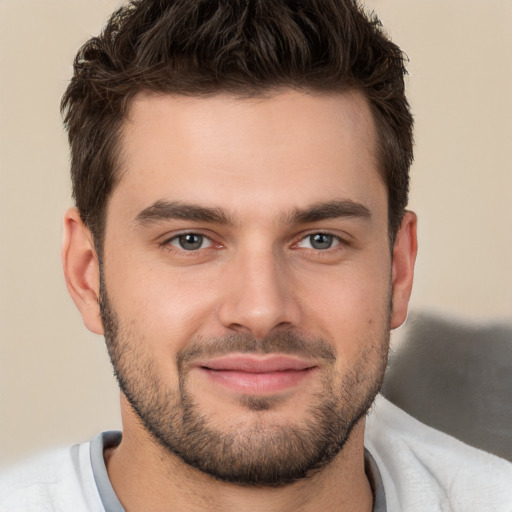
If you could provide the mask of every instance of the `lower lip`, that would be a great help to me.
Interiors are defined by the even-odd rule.
[[[199,369],[206,374],[211,380],[235,391],[247,394],[265,394],[274,393],[287,390],[296,386],[310,375],[314,368],[309,368],[302,370],[295,370],[279,371],[263,373],[252,373],[240,371],[214,370],[203,367]]]

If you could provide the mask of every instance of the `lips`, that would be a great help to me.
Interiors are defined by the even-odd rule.
[[[241,393],[262,394],[269,394],[284,391],[297,385],[304,379],[317,367],[313,362],[289,356],[279,355],[273,355],[260,357],[241,355],[236,355],[198,362],[195,367],[211,381]]]
[[[286,356],[273,356],[259,357],[237,356],[229,356],[200,363],[200,365],[211,370],[222,371],[237,371],[251,373],[263,373],[287,371],[300,371],[316,365],[308,361],[304,361],[297,358]]]

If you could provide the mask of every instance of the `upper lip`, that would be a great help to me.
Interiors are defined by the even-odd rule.
[[[231,355],[202,361],[198,361],[195,366],[218,371],[237,371],[249,373],[266,373],[284,371],[299,371],[314,367],[317,365],[309,361],[294,357],[282,355],[250,356],[246,355]]]

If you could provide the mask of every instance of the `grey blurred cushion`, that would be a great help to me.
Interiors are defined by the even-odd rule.
[[[422,422],[447,433],[469,444],[500,456],[512,461],[512,324],[474,325],[426,314],[410,314],[403,340],[392,354],[382,393],[391,401]]]

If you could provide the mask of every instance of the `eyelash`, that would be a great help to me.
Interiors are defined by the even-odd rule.
[[[302,243],[308,240],[310,241],[310,247],[306,247],[305,249],[312,250],[316,252],[325,252],[336,248],[344,243],[344,240],[340,237],[331,233],[324,231],[317,231],[308,234],[302,237],[294,246],[297,246]],[[321,248],[316,248],[311,246],[313,237],[319,237],[317,236],[327,237],[330,241],[329,247]]]
[[[178,251],[187,254],[191,254],[198,251],[202,249],[206,249],[216,245],[211,237],[199,232],[189,231],[191,232],[185,232],[179,233],[165,240],[159,245],[170,250]],[[201,246],[206,241],[209,243],[207,247],[199,247],[195,249],[186,249],[173,244],[172,242],[176,242],[179,243],[180,239],[189,236],[195,236],[201,238]],[[219,243],[217,246],[221,247]]]

